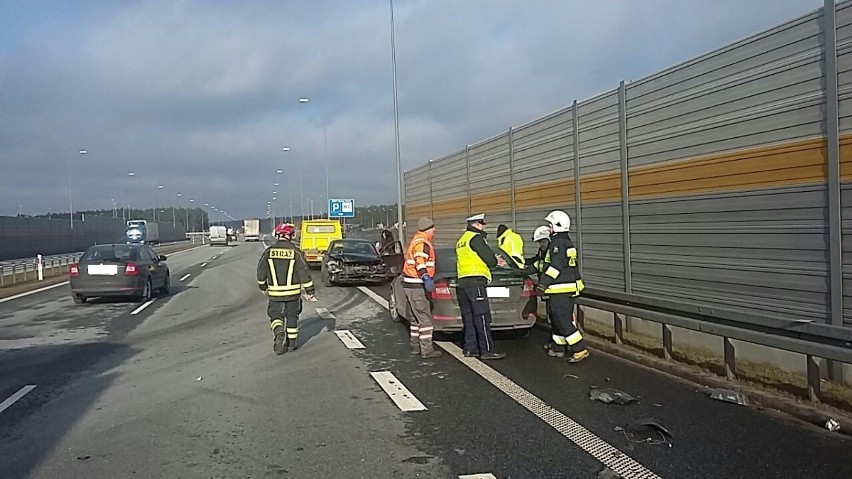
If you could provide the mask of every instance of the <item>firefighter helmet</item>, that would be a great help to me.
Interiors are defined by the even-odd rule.
[[[549,239],[551,234],[548,226],[539,226],[535,231],[532,240],[535,241],[539,241],[543,239]]]
[[[280,224],[275,227],[274,233],[276,237],[285,236],[288,238],[292,238],[295,232],[293,226],[286,224]]]
[[[552,226],[553,232],[568,232],[570,228],[570,218],[566,212],[558,210],[554,210],[548,214],[545,218]]]

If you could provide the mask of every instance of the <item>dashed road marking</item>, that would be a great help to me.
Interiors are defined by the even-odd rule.
[[[182,277],[181,277],[179,281],[182,282],[184,281],[191,276],[191,273],[187,273],[187,274]]]
[[[378,371],[376,372],[370,372],[370,374],[388,395],[395,404],[403,411],[415,411],[428,410],[390,371]]]
[[[565,437],[625,479],[659,479],[659,476],[597,436],[572,419],[535,396],[486,364],[475,358],[465,358],[460,348],[451,342],[435,342],[458,360],[490,383],[517,403],[524,407],[559,432]]]
[[[57,284],[45,287],[11,296],[6,298],[0,299],[0,303],[3,303],[31,295],[52,289],[70,284],[68,280]]]
[[[459,476],[459,479],[498,479],[493,474],[489,473],[478,473],[480,474],[463,475]]]
[[[555,429],[568,439],[625,479],[661,479],[658,475],[620,451],[565,415],[476,358],[465,358],[460,348],[453,343],[440,341],[435,343],[509,397]],[[363,292],[375,300],[387,310],[388,303],[372,291],[358,288]]]
[[[203,268],[204,267],[209,263],[205,262],[203,263],[201,263],[200,266],[201,267]]]
[[[363,286],[359,286],[358,289],[372,299],[378,303],[386,309],[389,309],[388,301],[387,300],[368,288]]]
[[[0,404],[0,413],[1,413],[12,405],[35,388],[36,388],[36,385],[26,385],[19,390],[14,394]]]
[[[146,302],[140,306],[130,313],[132,315],[136,315],[148,307],[155,301],[156,301],[156,297],[155,299],[151,299]]]
[[[329,311],[325,308],[315,308],[315,311],[324,319],[329,319],[333,320],[336,319],[334,315]]]
[[[344,344],[349,349],[363,349],[366,347],[348,330],[335,330],[334,332],[338,337]]]

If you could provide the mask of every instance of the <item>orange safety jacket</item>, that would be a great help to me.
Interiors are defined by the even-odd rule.
[[[435,272],[435,257],[434,248],[427,234],[423,232],[417,232],[410,243],[405,256],[405,264],[403,268],[403,281],[409,283],[422,284],[423,282],[421,278],[424,273],[434,278]]]

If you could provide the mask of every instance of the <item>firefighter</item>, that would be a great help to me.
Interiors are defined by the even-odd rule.
[[[524,275],[537,275],[537,282],[541,282],[541,277],[549,260],[550,230],[550,226],[539,226],[535,231],[533,235],[532,240],[539,243],[539,247],[534,256],[525,259],[525,266],[523,270]]]
[[[426,294],[435,291],[434,277],[435,273],[435,251],[432,243],[435,231],[435,226],[431,218],[420,218],[418,222],[418,229],[410,243],[406,253],[402,284],[408,307],[414,319],[410,324],[411,355],[420,355],[424,359],[436,358],[442,356],[441,352],[434,349],[432,338],[433,334],[433,322],[430,302]]]
[[[571,363],[580,362],[589,356],[581,333],[573,322],[574,303],[576,298],[584,288],[577,266],[577,251],[569,237],[570,219],[564,211],[554,210],[546,216],[552,232],[549,250],[549,261],[536,289],[539,295],[548,297],[548,311],[551,327],[553,343],[546,346],[548,355],[561,358],[567,355]]]
[[[302,310],[301,293],[304,288],[309,300],[313,300],[314,285],[302,251],[291,242],[295,231],[292,225],[278,224],[274,231],[277,242],[265,250],[260,259],[257,266],[258,287],[269,299],[267,312],[270,319],[270,324],[273,334],[273,350],[278,356],[288,351],[295,351],[298,347],[298,317]]]
[[[523,255],[524,247],[524,242],[522,237],[504,224],[499,224],[497,231],[497,243],[499,248],[520,268],[524,268],[524,259]]]
[[[491,269],[506,262],[498,258],[487,244],[486,239],[484,213],[467,218],[467,229],[458,240],[456,246],[458,287],[457,294],[463,322],[464,336],[464,349],[463,353],[465,357],[478,357],[482,359],[499,359],[505,357],[504,353],[495,352],[490,328],[491,314],[487,296],[487,285],[491,280]]]

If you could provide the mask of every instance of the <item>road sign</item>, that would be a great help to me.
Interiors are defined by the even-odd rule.
[[[329,218],[351,218],[355,217],[355,206],[354,199],[329,199],[328,204]]]

